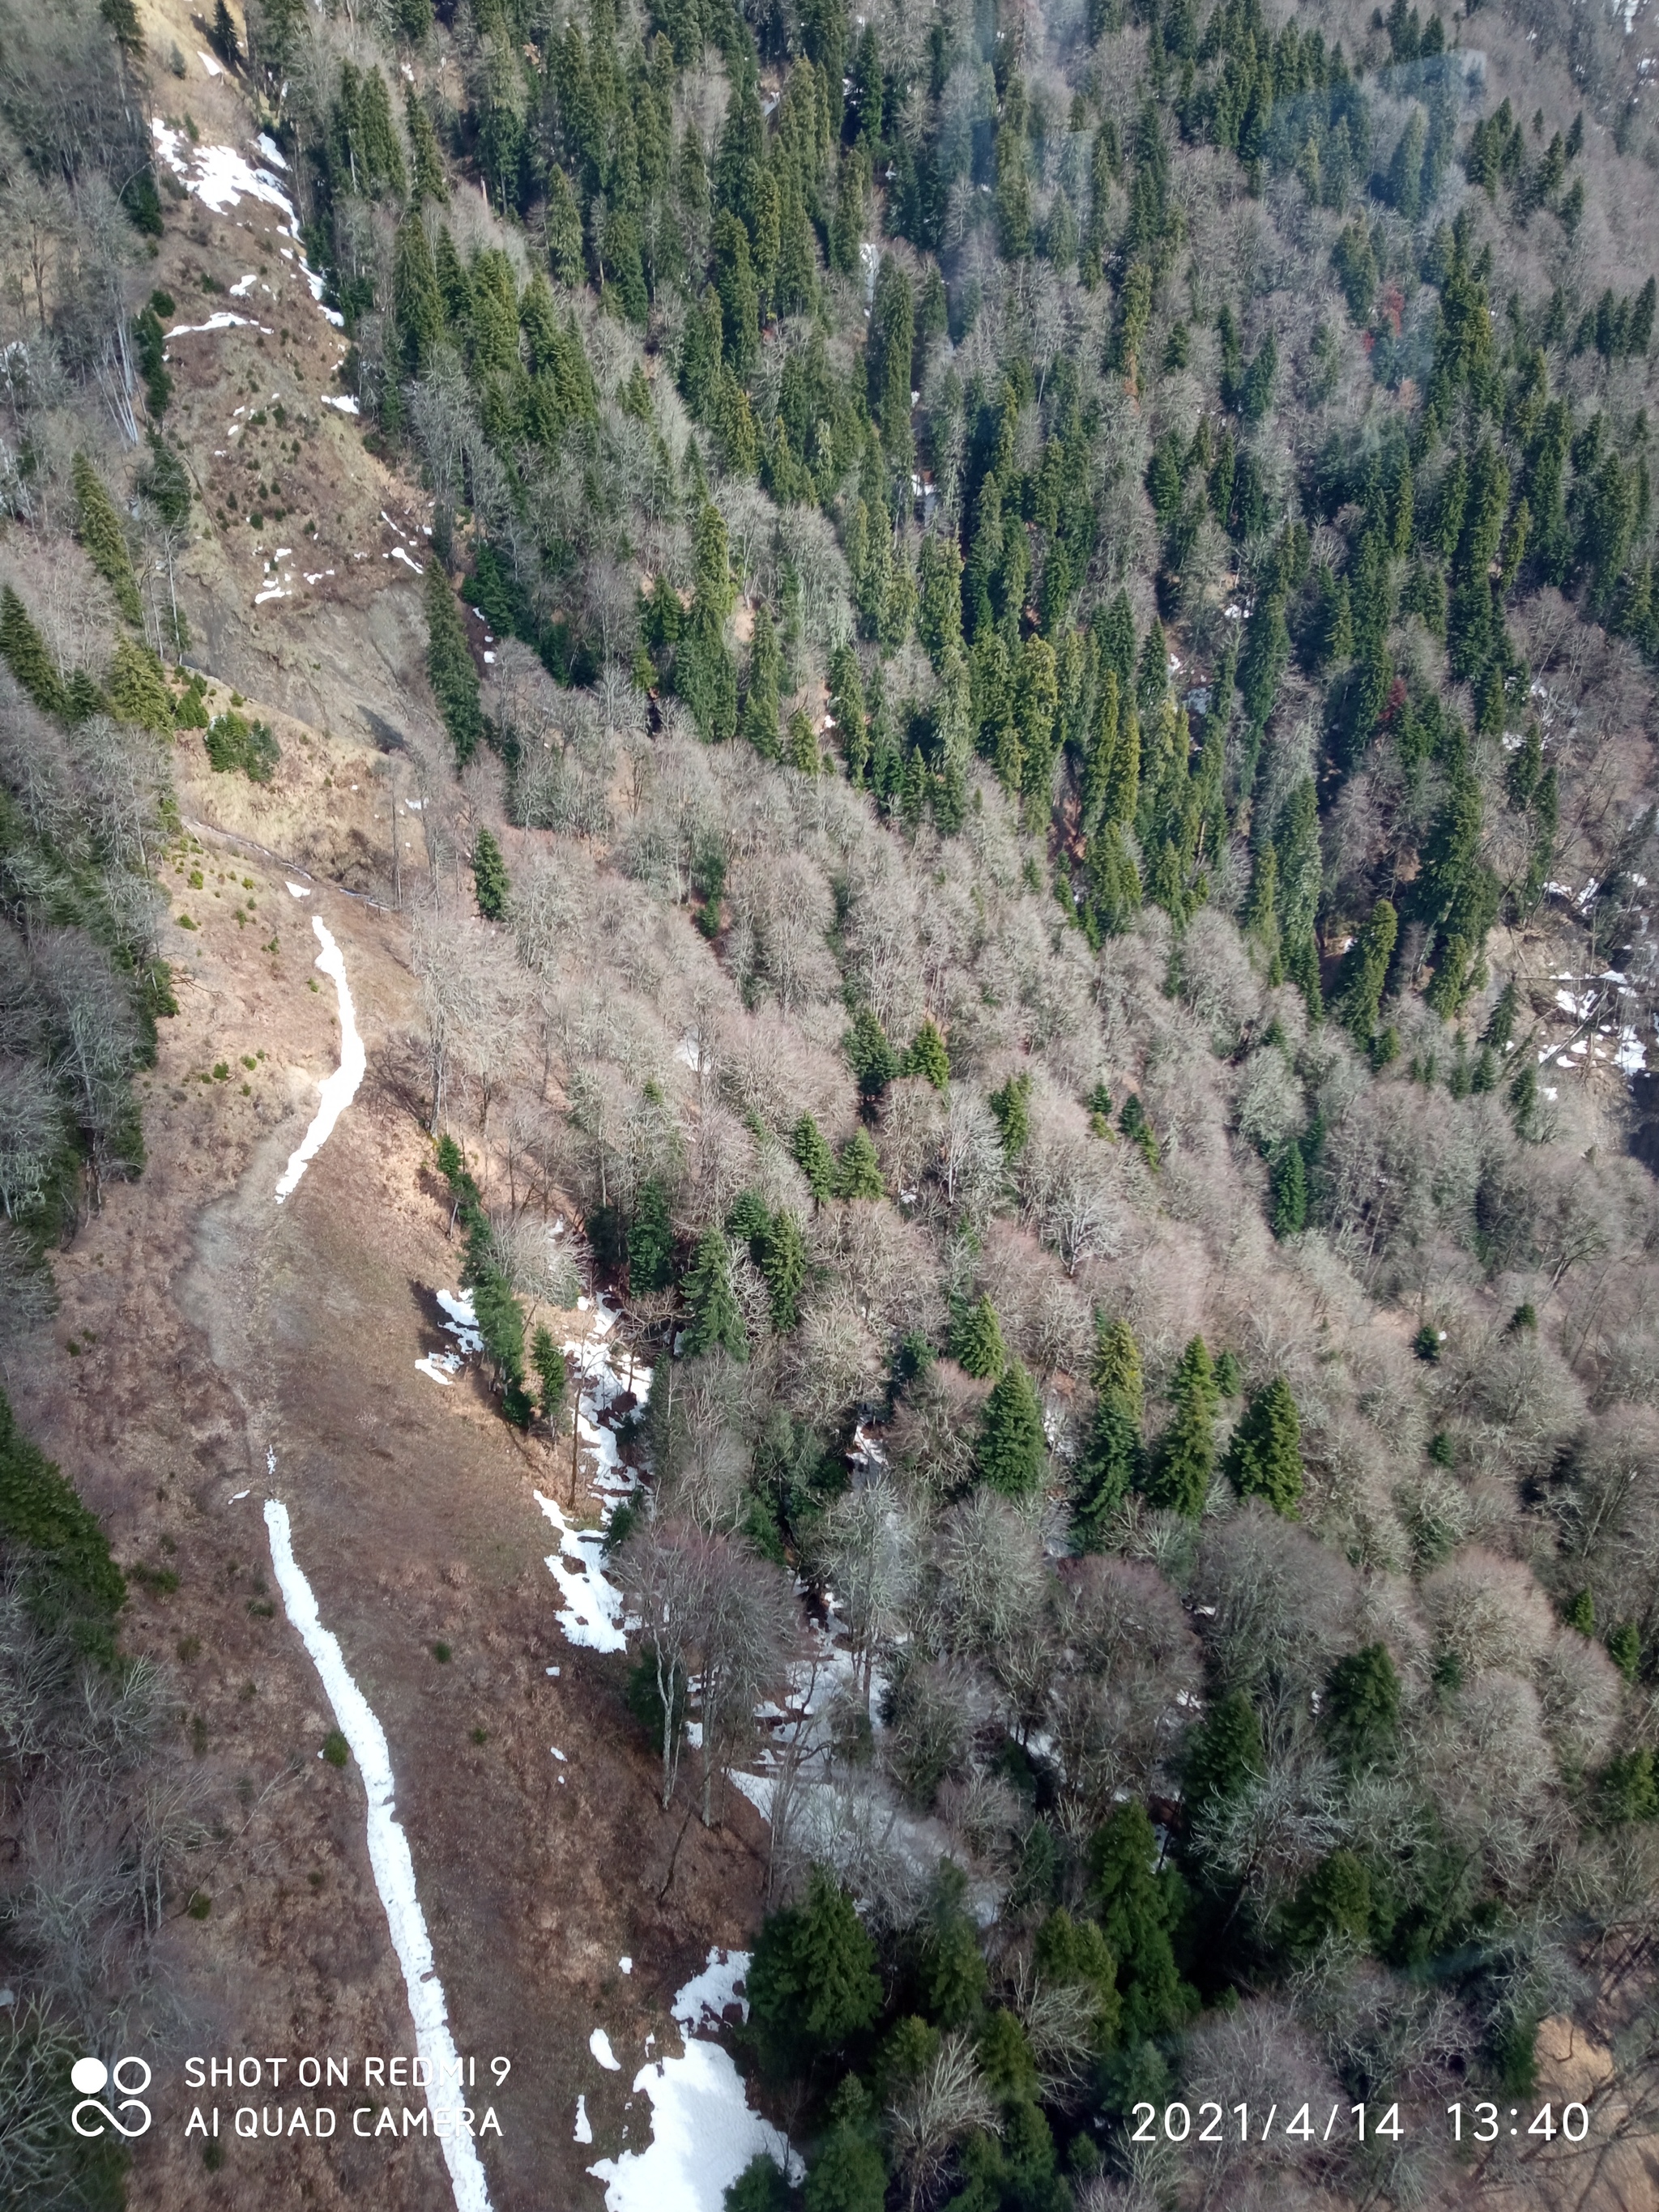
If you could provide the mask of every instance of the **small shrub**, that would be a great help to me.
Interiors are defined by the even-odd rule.
[[[432,1647],[432,1656],[441,1664],[450,1663],[453,1655],[451,1645],[441,1640],[434,1643]]]
[[[187,1906],[188,1916],[198,1922],[205,1921],[210,1916],[212,1909],[211,1894],[199,1889],[192,1893]]]
[[[329,1731],[325,1739],[322,1749],[322,1755],[325,1761],[336,1768],[343,1769],[349,1761],[349,1748],[343,1734],[337,1729]]]

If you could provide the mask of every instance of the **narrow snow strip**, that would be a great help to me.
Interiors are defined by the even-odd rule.
[[[579,2095],[573,2139],[579,2144],[591,2145],[593,2139],[592,2126],[586,2112],[585,2095]]]
[[[296,1187],[309,1164],[326,1141],[359,1086],[366,1070],[366,1055],[357,1029],[343,958],[337,944],[319,916],[313,916],[313,926],[323,949],[313,964],[332,978],[336,985],[342,1036],[341,1066],[321,1084],[319,1108],[300,1147],[294,1152],[276,1188],[276,1199],[280,1205]]]
[[[587,2171],[605,2184],[606,2212],[721,2212],[726,2191],[757,2153],[768,2154],[798,2183],[803,2166],[785,2137],[748,2106],[743,2080],[727,2051],[689,2032],[745,1972],[748,1955],[737,1952],[723,1961],[712,1951],[708,1968],[679,1992],[673,2008],[675,2018],[688,2027],[683,2056],[647,2063],[634,2079],[634,2094],[646,2095],[653,2108],[653,2140],[643,2152],[623,2151],[617,2159],[599,2160]]]
[[[297,900],[301,900],[308,897],[312,895],[309,889],[288,881],[286,887],[292,896]]]
[[[266,326],[261,325],[252,319],[228,311],[216,311],[203,325],[177,325],[167,331],[166,336],[168,341],[185,335],[211,333],[235,327],[254,327],[267,335],[271,334]]]
[[[439,1362],[441,1358],[453,1358],[454,1355],[429,1355],[416,1361],[416,1369],[445,1388],[453,1387],[451,1375],[444,1371]]]
[[[408,1840],[394,1814],[394,1785],[386,1741],[377,1718],[345,1666],[337,1638],[322,1627],[313,1593],[293,1553],[289,1513],[283,1502],[269,1498],[264,1505],[274,1569],[288,1615],[315,1665],[335,1717],[358,1765],[368,1800],[368,1843],[371,1864],[405,1984],[419,2051],[433,2083],[459,2082],[461,2063],[448,2025],[444,1992],[435,1972],[430,1939],[419,1902]],[[457,2128],[441,2134],[458,2212],[491,2212],[487,2182],[471,2135]]]
[[[592,2033],[589,2041],[590,2051],[599,2064],[607,2071],[621,2071],[621,2062],[615,2057],[606,2030],[597,2027]]]
[[[218,77],[224,73],[222,66],[217,60],[202,50],[198,50],[198,57],[203,64],[205,74],[210,79]]]
[[[359,403],[355,397],[349,395],[321,395],[321,404],[346,415],[355,416],[360,414]]]

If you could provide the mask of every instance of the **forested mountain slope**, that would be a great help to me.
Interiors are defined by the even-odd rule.
[[[10,960],[0,1097],[8,1297],[44,1315],[46,1253],[143,1158],[131,1087],[202,915],[154,890],[164,848],[190,884],[168,755],[213,822],[385,902],[417,990],[374,957],[390,1190],[463,1239],[495,1441],[575,1507],[583,1434],[556,1316],[603,1288],[654,1376],[621,1442],[645,1481],[609,1521],[605,1568],[640,1624],[595,1712],[688,1823],[772,1818],[744,2038],[753,2094],[805,2153],[806,2208],[1548,2201],[1630,2181],[1609,2142],[1645,2142],[1659,2041],[1649,1957],[1659,1876],[1659,1205],[1646,1154],[1659,623],[1650,447],[1659,197],[1644,16],[1548,10],[979,8],[394,6],[325,13],[265,0],[202,30],[110,0],[0,38],[7,289],[0,849]],[[1567,2021],[1595,2053],[1590,2138],[1470,2142],[1475,2103],[1583,2096]],[[1205,2148],[1163,2116],[1206,2103],[1320,2114],[1312,2134]],[[1320,2126],[1357,2106],[1407,2116],[1398,2134]],[[730,2201],[792,2201],[763,2160]]]

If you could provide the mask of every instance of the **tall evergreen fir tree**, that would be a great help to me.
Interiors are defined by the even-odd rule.
[[[459,766],[471,758],[483,733],[478,680],[459,611],[441,562],[434,557],[428,561],[424,587],[428,635],[426,672]]]
[[[1110,1520],[1129,1491],[1143,1478],[1143,1384],[1139,1350],[1127,1322],[1102,1318],[1097,1321],[1096,1348],[1091,1375],[1097,1399],[1087,1439],[1078,1459],[1073,1494],[1072,1538],[1075,1550],[1085,1553],[1103,1548]]]
[[[796,1328],[800,1320],[799,1304],[808,1273],[808,1255],[805,1236],[793,1214],[781,1209],[769,1218],[758,1240],[757,1261],[771,1296],[771,1316],[774,1328],[782,1334]]]
[[[471,863],[479,913],[487,920],[499,921],[507,919],[511,892],[509,875],[497,840],[487,828],[481,827],[475,835]]]
[[[730,1251],[723,1231],[712,1225],[702,1236],[682,1286],[690,1310],[681,1349],[686,1357],[698,1357],[720,1347],[735,1361],[746,1362],[749,1351],[747,1334],[732,1282]]]
[[[1037,1394],[1023,1364],[1010,1360],[994,1387],[982,1414],[978,1456],[981,1476],[991,1488],[1014,1498],[1029,1495],[1040,1486],[1047,1457],[1047,1444]]]
[[[1160,1856],[1148,1814],[1139,1802],[1118,1804],[1092,1839],[1088,1854],[1093,1897],[1103,1936],[1116,1961],[1123,2036],[1133,2042],[1167,2033],[1179,2026],[1196,2007],[1193,1993],[1178,1976],[1170,1934],[1180,1912],[1180,1884],[1172,1869],[1155,1873]]]
[[[1236,1797],[1252,1782],[1266,1775],[1266,1760],[1260,1721],[1246,1694],[1234,1688],[1212,1702],[1203,1720],[1188,1737],[1182,1770],[1183,1794],[1189,1821],[1197,1820],[1218,1802]]]
[[[973,1304],[963,1309],[951,1328],[950,1346],[951,1355],[969,1375],[985,1381],[1001,1375],[1008,1358],[995,1309],[988,1296],[983,1294]]]
[[[71,475],[76,506],[78,535],[94,568],[112,589],[123,618],[136,628],[143,627],[142,608],[123,526],[101,479],[84,453],[77,453],[73,459]]]
[[[1286,1378],[1278,1375],[1251,1400],[1230,1442],[1224,1469],[1241,1497],[1261,1496],[1280,1514],[1294,1514],[1304,1486],[1298,1413]]]
[[[837,1171],[836,1195],[844,1200],[880,1200],[886,1193],[878,1156],[867,1131],[861,1127],[855,1129],[842,1148]]]
[[[67,710],[64,684],[42,637],[15,589],[9,583],[0,589],[0,654],[21,689],[47,714],[61,715]]]
[[[666,1288],[672,1279],[674,1240],[667,1198],[659,1182],[654,1176],[647,1179],[640,1188],[628,1234],[629,1283],[631,1292],[652,1293]]]
[[[834,1196],[836,1175],[835,1156],[811,1115],[803,1115],[792,1133],[790,1146],[792,1155],[805,1178],[815,1201],[821,1202]]]
[[[1214,1425],[1219,1402],[1210,1356],[1202,1337],[1194,1337],[1186,1346],[1170,1386],[1174,1414],[1163,1436],[1146,1490],[1152,1504],[1194,1519],[1202,1510],[1214,1467]]]

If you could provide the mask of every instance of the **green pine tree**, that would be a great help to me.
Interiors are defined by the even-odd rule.
[[[769,1914],[756,1941],[746,1981],[751,2026],[763,2070],[775,2078],[787,2077],[820,2057],[836,2052],[873,2024],[883,1999],[876,1948],[851,1899],[827,1869],[814,1866],[804,1902]]]
[[[690,1310],[681,1349],[686,1357],[699,1357],[721,1347],[734,1361],[746,1362],[749,1348],[746,1332],[732,1282],[730,1251],[723,1231],[717,1225],[707,1230],[697,1245],[692,1265],[681,1284]]]
[[[805,1178],[815,1200],[821,1203],[836,1194],[836,1167],[834,1154],[811,1115],[803,1115],[792,1133],[790,1146],[792,1155]]]
[[[925,1018],[908,1049],[901,1069],[903,1075],[924,1077],[935,1090],[943,1091],[948,1087],[950,1072],[948,1051],[943,1035],[931,1017]]]
[[[756,607],[750,657],[748,686],[739,719],[739,732],[764,759],[775,760],[780,753],[778,728],[782,661],[770,612],[763,599]]]
[[[1362,1048],[1369,1046],[1376,1030],[1382,998],[1397,937],[1398,921],[1396,908],[1384,897],[1376,902],[1369,918],[1345,955],[1336,988],[1335,1006],[1338,1016]]]
[[[781,1209],[769,1218],[757,1241],[757,1260],[771,1295],[771,1316],[774,1328],[781,1334],[793,1330],[799,1322],[799,1300],[807,1278],[808,1257],[805,1236],[793,1214]]]
[[[843,1200],[879,1200],[886,1194],[878,1155],[867,1132],[860,1127],[852,1133],[842,1148],[836,1176],[836,1195]]]
[[[550,1429],[556,1424],[562,1405],[567,1382],[567,1373],[564,1357],[545,1324],[537,1326],[531,1347],[531,1364],[540,1384],[539,1411]]]
[[[1163,1436],[1146,1491],[1153,1504],[1195,1519],[1202,1510],[1214,1466],[1213,1425],[1219,1405],[1210,1356],[1201,1337],[1194,1337],[1185,1348],[1171,1382],[1170,1395],[1176,1410]]]
[[[1348,1850],[1340,1849],[1328,1854],[1304,1879],[1282,1916],[1283,1937],[1294,1954],[1309,1957],[1328,1938],[1338,1938],[1366,1948],[1370,1939],[1372,1900],[1370,1878],[1364,1862]]]
[[[1273,1157],[1270,1168],[1271,1190],[1271,1224],[1273,1236],[1281,1239],[1300,1234],[1307,1225],[1309,1200],[1305,1161],[1301,1146],[1293,1139],[1288,1139]]]
[[[1139,1347],[1127,1322],[1099,1318],[1091,1377],[1097,1400],[1087,1440],[1078,1459],[1073,1498],[1072,1534],[1074,1548],[1081,1553],[1102,1548],[1111,1518],[1143,1473],[1143,1378]]]
[[[1010,1360],[993,1389],[982,1413],[978,1455],[980,1476],[994,1489],[1011,1497],[1028,1496],[1041,1485],[1047,1460],[1047,1445],[1038,1395],[1023,1364]]]
[[[978,1379],[993,1380],[1002,1373],[1008,1360],[997,1314],[988,1296],[983,1295],[971,1306],[963,1309],[951,1334],[950,1352],[968,1374]]]
[[[1324,1732],[1345,1769],[1356,1772],[1386,1763],[1396,1746],[1401,1706],[1401,1683],[1391,1656],[1385,1644],[1375,1643],[1340,1658],[1330,1670],[1321,1719]]]
[[[449,197],[446,174],[431,117],[426,106],[417,98],[412,84],[405,89],[405,120],[413,163],[413,198],[417,207],[421,202],[428,200],[440,204],[447,204]]]
[[[1182,1766],[1182,1791],[1189,1821],[1196,1820],[1212,1805],[1234,1798],[1267,1771],[1260,1720],[1245,1693],[1235,1688],[1212,1703],[1202,1722],[1189,1735]]]
[[[1030,1139],[1030,1102],[1033,1080],[1027,1072],[1011,1075],[1000,1089],[991,1094],[988,1102],[997,1123],[1005,1156],[1011,1163],[1019,1159]]]
[[[510,878],[497,840],[487,828],[480,827],[475,836],[471,863],[478,910],[486,920],[501,922],[507,918],[511,894]]]
[[[85,453],[76,453],[72,462],[72,482],[76,502],[77,533],[94,568],[112,588],[123,618],[135,628],[143,628],[142,609],[123,526],[111,498]]]
[[[1281,1374],[1255,1395],[1234,1431],[1225,1460],[1225,1471],[1240,1497],[1261,1496],[1280,1514],[1294,1516],[1303,1487],[1304,1473],[1299,1448],[1298,1413],[1287,1381]]]
[[[667,1200],[659,1181],[651,1176],[641,1185],[628,1234],[629,1283],[631,1292],[652,1293],[666,1288],[673,1278],[673,1233]]]
[[[1089,1852],[1092,1899],[1105,1942],[1116,1960],[1123,2037],[1135,2042],[1164,2034],[1179,2027],[1196,2008],[1195,1997],[1176,1972],[1170,1934],[1180,1911],[1181,1887],[1174,1869],[1155,1872],[1158,1854],[1151,1820],[1139,1802],[1119,1804],[1093,1838]]]
[[[67,710],[64,688],[43,639],[14,588],[9,584],[0,589],[0,653],[20,686],[44,712],[60,716]]]
[[[425,591],[428,631],[427,670],[432,690],[459,766],[471,758],[483,732],[477,676],[459,609],[441,562],[434,557],[427,565]]]
[[[1094,2050],[1103,2055],[1116,2039],[1122,2010],[1117,1988],[1117,1964],[1098,1925],[1085,1918],[1076,1918],[1063,1907],[1058,1907],[1039,1925],[1033,1946],[1032,1962],[1042,1980],[1059,1987],[1084,1987],[1092,1998]]]
[[[899,1073],[899,1059],[890,1042],[881,1022],[872,1007],[866,1004],[858,1008],[852,1025],[843,1039],[843,1048],[864,1100],[873,1103]]]

